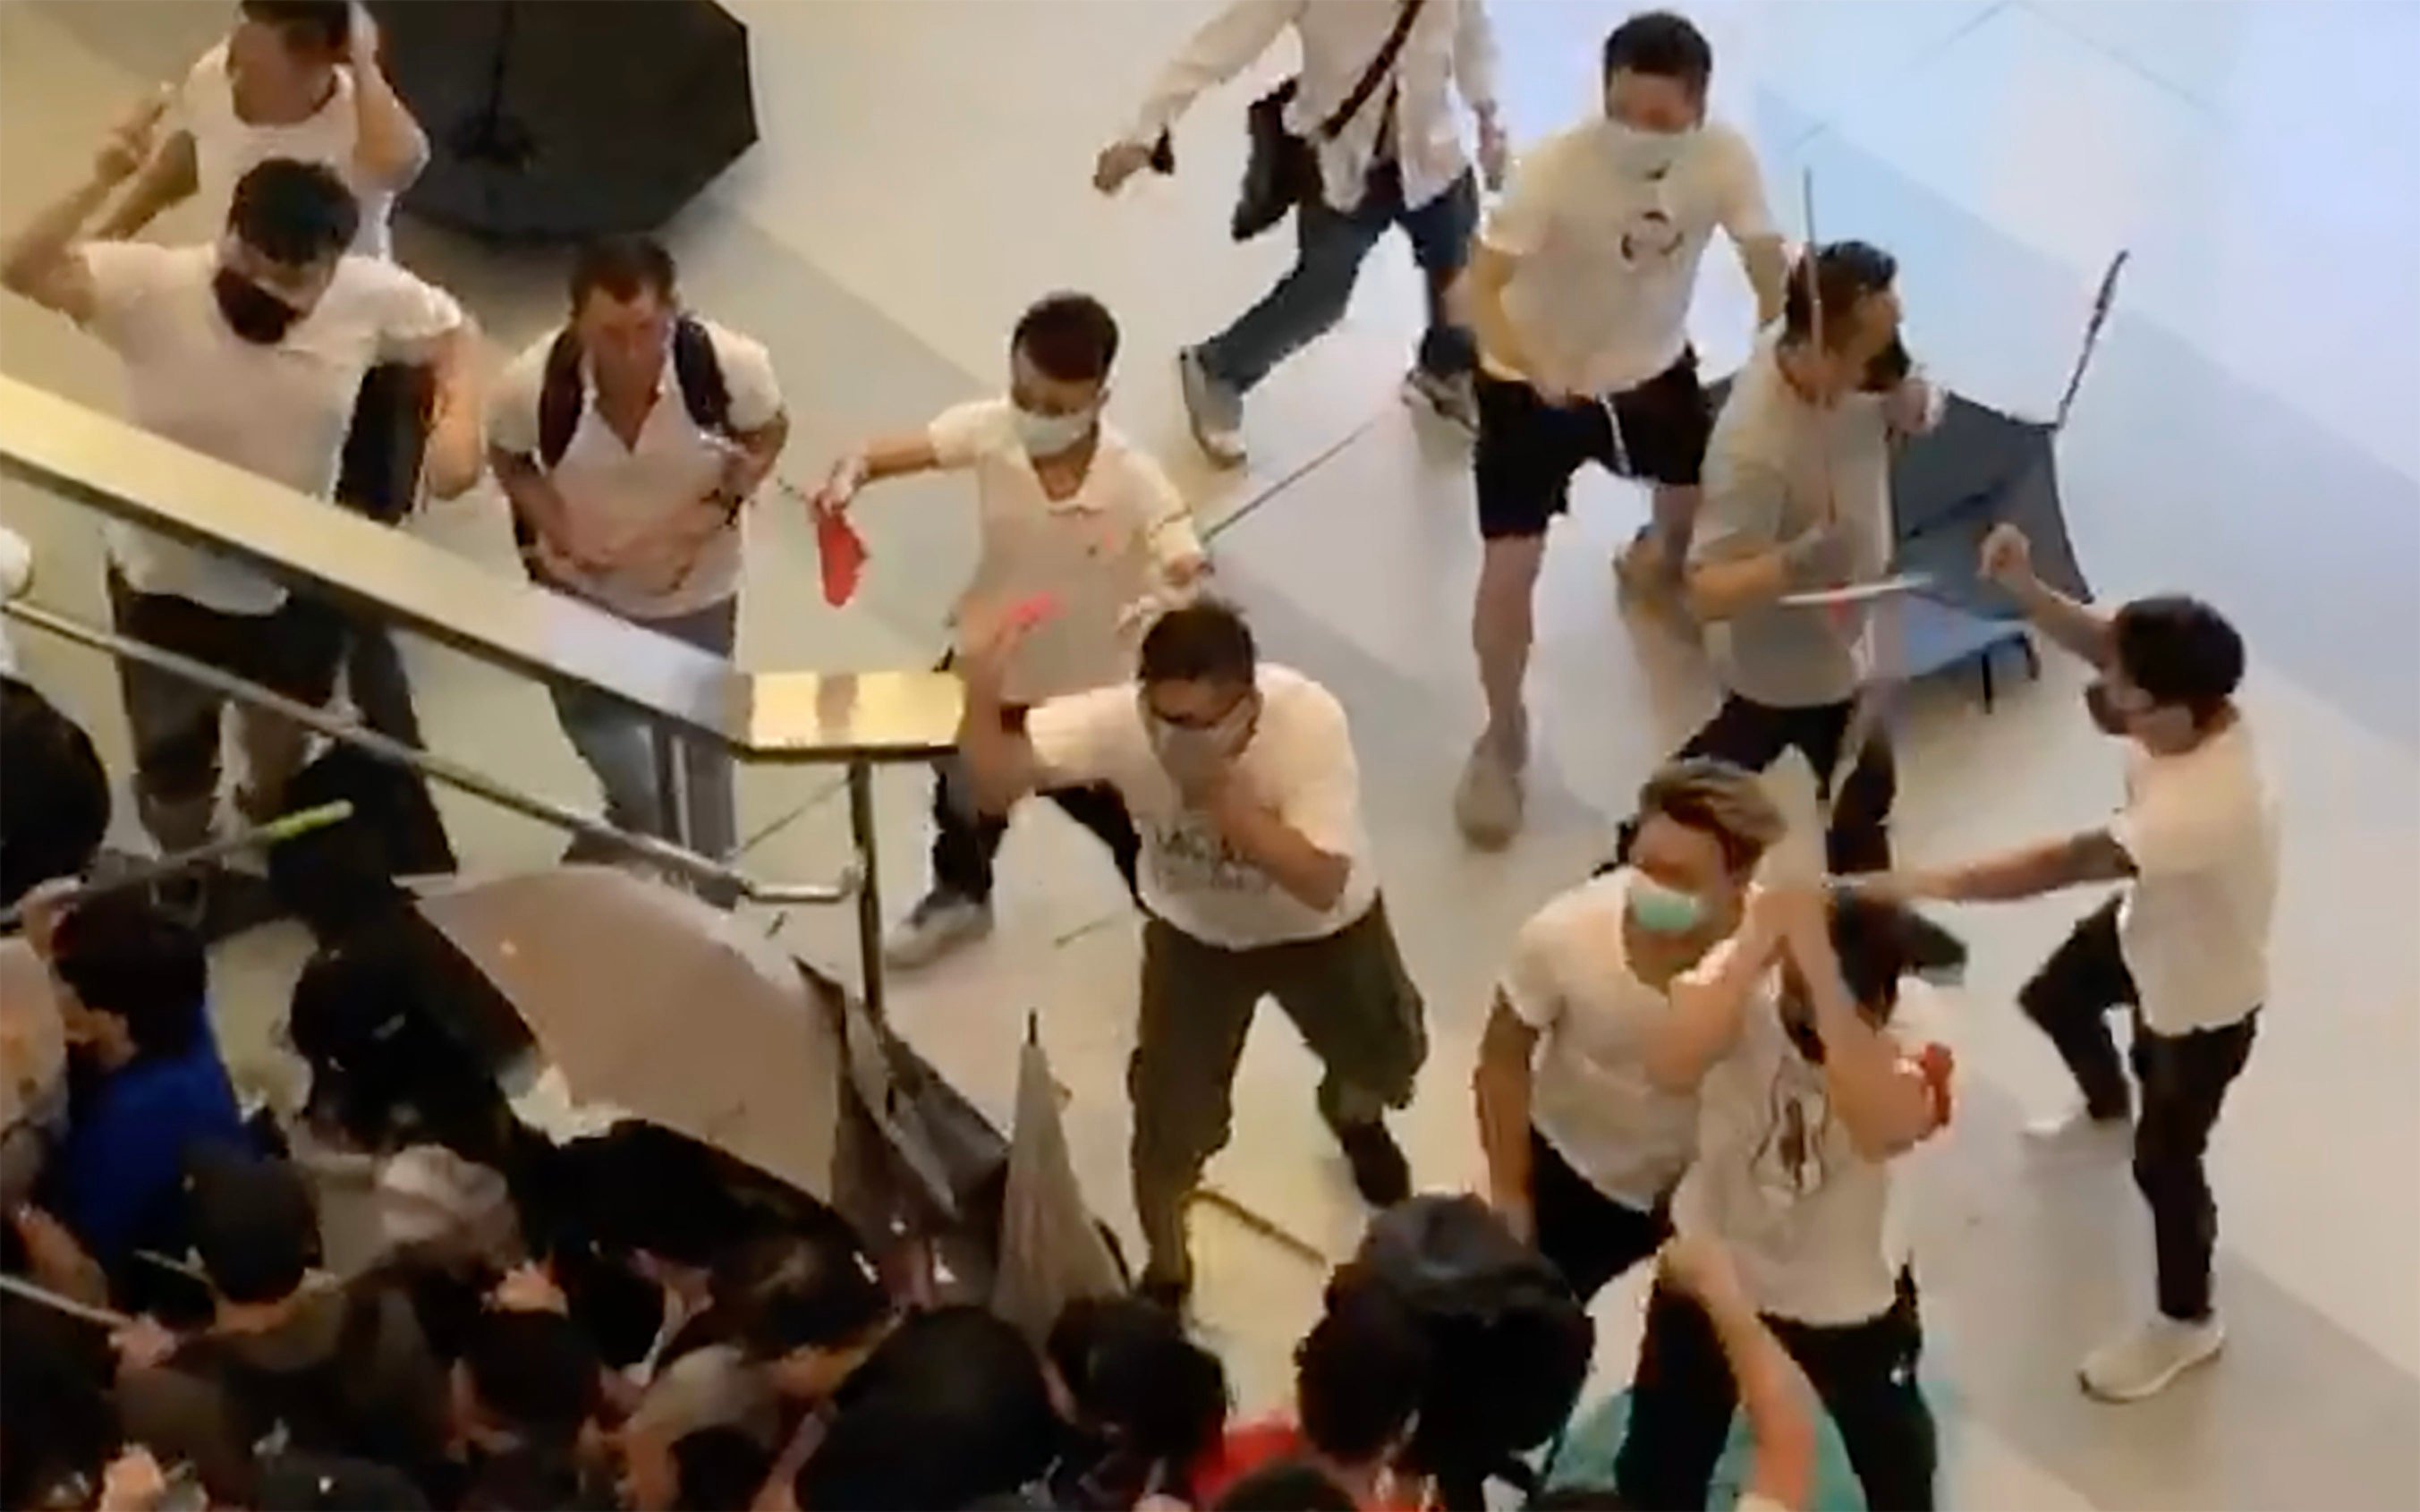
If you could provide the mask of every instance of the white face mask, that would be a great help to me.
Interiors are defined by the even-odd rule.
[[[1673,166],[1696,136],[1697,127],[1675,132],[1647,132],[1609,117],[1600,122],[1597,132],[1606,151],[1621,171],[1644,179],[1658,179]]]
[[[1061,455],[1082,444],[1097,421],[1095,413],[1090,410],[1065,414],[1040,414],[1026,410],[1020,406],[1013,406],[1014,420],[1020,443],[1030,457],[1047,458]]]

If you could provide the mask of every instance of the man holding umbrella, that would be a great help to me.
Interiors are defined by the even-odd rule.
[[[1138,682],[1043,701],[1019,727],[1001,718],[1004,666],[1020,631],[1013,614],[969,641],[961,749],[982,807],[996,814],[1036,790],[1102,781],[1118,788],[1144,838],[1140,896],[1145,910],[1139,1037],[1127,1076],[1134,1115],[1132,1167],[1138,1214],[1149,1252],[1144,1288],[1179,1301],[1192,1284],[1183,1212],[1204,1167],[1230,1134],[1233,1077],[1260,997],[1274,996],[1325,1067],[1319,1108],[1345,1151],[1359,1193],[1380,1208],[1409,1195],[1407,1162],[1381,1120],[1385,1109],[1406,1106],[1426,1051],[1421,1002],[1403,965],[1370,863],[1357,766],[1342,709],[1331,694],[1293,670],[1259,662],[1250,631],[1232,607],[1201,601],[1165,614],[1142,639]]]

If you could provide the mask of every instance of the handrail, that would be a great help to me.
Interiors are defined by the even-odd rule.
[[[0,600],[0,615],[124,660],[139,662],[272,712],[342,743],[569,833],[628,850],[650,863],[696,881],[768,905],[836,904],[854,897],[863,880],[861,865],[853,863],[833,884],[783,884],[760,882],[706,857],[650,836],[627,832],[508,787],[463,764],[403,743],[190,658],[22,600]]]
[[[924,759],[954,743],[961,693],[954,678],[926,670],[832,674],[799,671],[753,674],[574,600],[505,576],[473,562],[14,379],[0,376],[0,473],[32,482],[132,524],[244,561],[480,659],[549,683],[593,689],[687,735],[713,740],[744,758],[780,762]]]

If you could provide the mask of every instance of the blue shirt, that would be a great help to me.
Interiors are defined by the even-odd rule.
[[[171,1055],[144,1055],[107,1074],[72,1083],[68,1131],[46,1173],[49,1206],[96,1259],[113,1268],[137,1247],[182,1253],[181,1193],[188,1150],[203,1143],[247,1144],[235,1095],[214,1038],[204,1024],[186,1052]]]

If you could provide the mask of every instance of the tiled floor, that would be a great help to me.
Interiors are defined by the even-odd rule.
[[[2057,1090],[2055,1066],[2008,1000],[2080,902],[1967,916],[1978,957],[1957,1037],[1969,1088],[1960,1125],[1922,1171],[1920,1255],[1937,1364],[1953,1395],[1949,1501],[1990,1507],[2414,1507],[2420,1501],[2420,6],[2398,0],[1727,0],[1696,7],[1719,46],[1718,104],[1761,143],[1776,204],[1795,223],[1806,172],[1824,235],[1863,235],[1899,253],[1918,351],[1962,391],[2027,413],[2055,400],[2101,266],[2132,249],[2117,317],[2061,447],[2062,482],[2081,554],[2105,594],[2193,586],[2237,616],[2260,660],[2249,699],[2289,810],[2275,1002],[2216,1146],[2228,1359],[2155,1404],[2105,1409],[2072,1389],[2077,1351],[2147,1298],[2145,1224],[2123,1169],[2026,1158],[2013,1127]],[[1204,102],[1178,137],[1183,174],[1105,204],[1085,187],[1091,154],[1209,0],[748,0],[766,142],[672,228],[694,304],[768,340],[791,389],[801,476],[849,441],[998,383],[1006,322],[1044,288],[1087,287],[1117,307],[1128,331],[1116,414],[1164,452],[1218,537],[1220,570],[1276,652],[1337,687],[1356,719],[1388,900],[1429,1005],[1435,1050],[1405,1133],[1422,1180],[1450,1186],[1475,1175],[1466,1074],[1491,977],[1521,916],[1593,861],[1631,787],[1710,698],[1690,651],[1615,610],[1605,560],[1642,513],[1633,490],[1588,482],[1548,564],[1534,693],[1544,748],[1532,831],[1505,857],[1467,856],[1446,819],[1446,793],[1477,712],[1463,629],[1476,551],[1461,460],[1392,397],[1418,319],[1409,262],[1391,246],[1374,259],[1347,327],[1274,378],[1252,409],[1253,466],[1214,478],[1190,455],[1173,413],[1167,356],[1259,290],[1284,249],[1223,237],[1243,86]],[[1135,941],[1109,866],[1055,815],[1033,816],[1011,838],[995,939],[895,992],[902,1023],[982,1103],[1004,1113],[1021,1010],[1036,1008],[1063,1082],[1080,1173],[1105,1213],[1125,1215],[1123,1057]],[[2116,755],[2075,716],[2075,677],[2057,668],[1985,717],[1962,688],[1937,689],[1905,715],[1901,846],[1921,859],[2091,821],[2116,792]],[[64,183],[117,104],[208,40],[221,8],[169,0],[0,0],[0,218],[11,222]],[[963,491],[939,483],[868,499],[874,561],[865,600],[844,615],[819,606],[801,522],[768,512],[753,529],[743,658],[753,665],[896,665],[928,658],[971,546]],[[1311,1109],[1308,1057],[1274,1029],[1246,1057],[1243,1121],[1217,1179],[1333,1251],[1350,1243],[1357,1215]],[[1315,1303],[1316,1274],[1214,1215],[1201,1220],[1205,1314],[1253,1403],[1283,1392],[1286,1347]],[[433,743],[551,794],[588,792],[539,695],[445,652],[417,659]],[[1588,105],[1606,0],[1497,0],[1512,123],[1526,140]],[[840,864],[844,820],[821,773],[751,773],[741,798],[758,871],[814,878]],[[468,296],[501,342],[525,343],[554,315],[554,268],[408,231],[406,255]],[[0,369],[108,404],[107,364],[67,329],[15,303],[0,307]],[[44,601],[95,614],[97,556],[87,521],[9,489],[0,511],[40,548]],[[230,1035],[256,1056],[293,945],[250,939],[222,963]],[[94,659],[28,638],[26,661],[123,757],[109,675]],[[892,896],[919,872],[923,779],[896,772],[877,793]],[[527,864],[550,838],[466,801],[450,806],[474,866]],[[1745,289],[1717,254],[1696,314],[1702,349],[1726,361],[1744,349]],[[486,495],[420,527],[503,567],[503,516]],[[1617,1381],[1636,1330],[1635,1290],[1606,1301],[1602,1374]],[[846,920],[801,913],[784,933],[814,957],[845,961]]]

